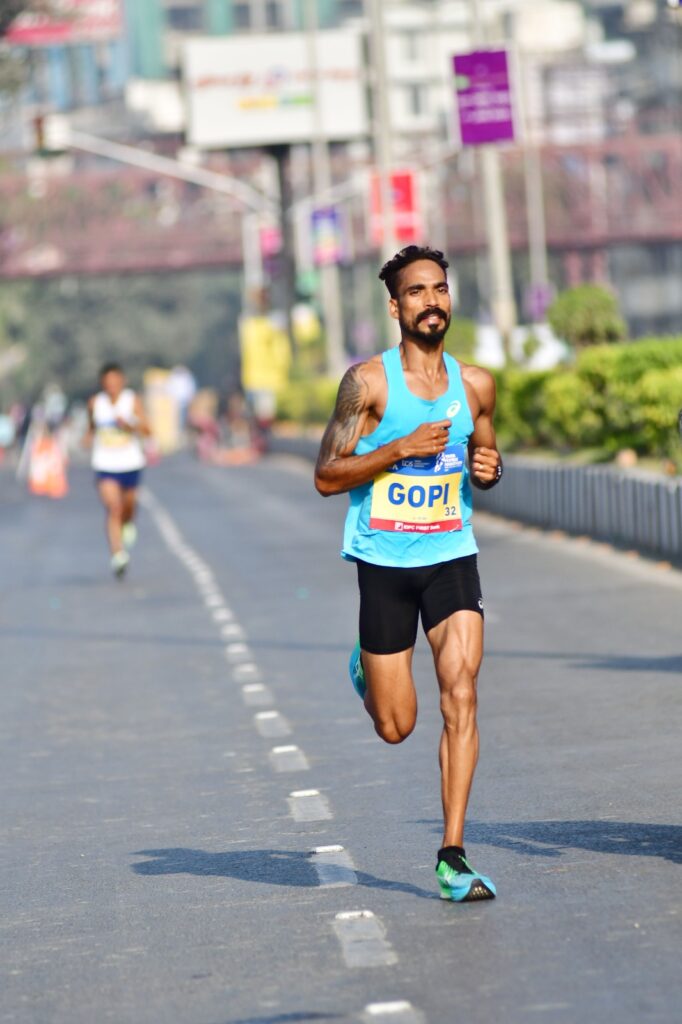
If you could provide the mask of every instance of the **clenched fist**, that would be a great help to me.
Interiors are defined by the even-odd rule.
[[[451,424],[450,418],[439,421],[422,424],[414,431],[402,439],[401,450],[401,458],[436,455],[443,452],[448,443]]]
[[[473,449],[471,460],[471,474],[481,483],[485,484],[494,482],[499,478],[498,467],[501,466],[501,459],[499,453],[496,449],[492,449],[481,446],[478,446]]]

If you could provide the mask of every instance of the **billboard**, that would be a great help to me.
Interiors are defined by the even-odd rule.
[[[461,141],[464,146],[514,141],[513,100],[509,72],[507,51],[501,50],[484,50],[458,55],[452,59],[455,78],[456,102],[459,120]]]
[[[258,146],[309,141],[316,132],[315,88],[319,97],[319,131],[328,140],[345,140],[362,137],[368,133],[367,115],[361,63],[361,42],[358,34],[345,30],[330,30],[317,33],[313,61],[310,54],[311,39],[303,33],[284,33],[188,39],[185,44],[183,65],[188,117],[188,143],[202,148]]]
[[[49,14],[25,12],[17,16],[5,36],[6,43],[17,46],[47,46],[101,41],[120,37],[123,33],[123,20],[120,0],[54,0]]]

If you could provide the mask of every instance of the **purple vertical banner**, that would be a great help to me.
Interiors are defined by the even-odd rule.
[[[508,64],[507,50],[483,50],[454,56],[453,61],[456,97],[459,120],[461,141],[464,146],[473,146],[492,143],[513,142],[515,138],[512,95]]]
[[[343,245],[340,212],[334,207],[326,207],[314,210],[311,219],[311,224],[313,243],[313,254],[314,264],[318,267],[340,263],[343,257]]]

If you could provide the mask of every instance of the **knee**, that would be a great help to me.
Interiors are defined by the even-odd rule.
[[[444,686],[441,691],[441,712],[446,726],[456,728],[464,727],[476,719],[477,703],[476,681],[475,677],[468,673],[462,675],[451,685]]]
[[[388,717],[375,717],[374,722],[375,730],[378,736],[388,744],[401,744],[412,732],[416,723],[416,716],[412,717],[405,717],[392,716]]]

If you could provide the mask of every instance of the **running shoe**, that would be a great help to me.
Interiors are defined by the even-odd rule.
[[[489,878],[478,873],[469,863],[464,854],[449,853],[448,860],[443,859],[442,854],[446,851],[440,850],[438,856],[436,875],[440,890],[440,898],[457,902],[477,901],[495,898],[497,889]]]
[[[358,639],[353,649],[349,662],[349,672],[352,684],[359,697],[364,700],[366,689],[366,683],[364,671],[362,664],[360,643]]]
[[[120,579],[124,576],[130,560],[128,553],[124,550],[116,551],[111,559],[111,569],[115,576]]]
[[[122,539],[124,547],[129,550],[133,547],[137,539],[137,528],[133,522],[126,522],[122,528]]]

